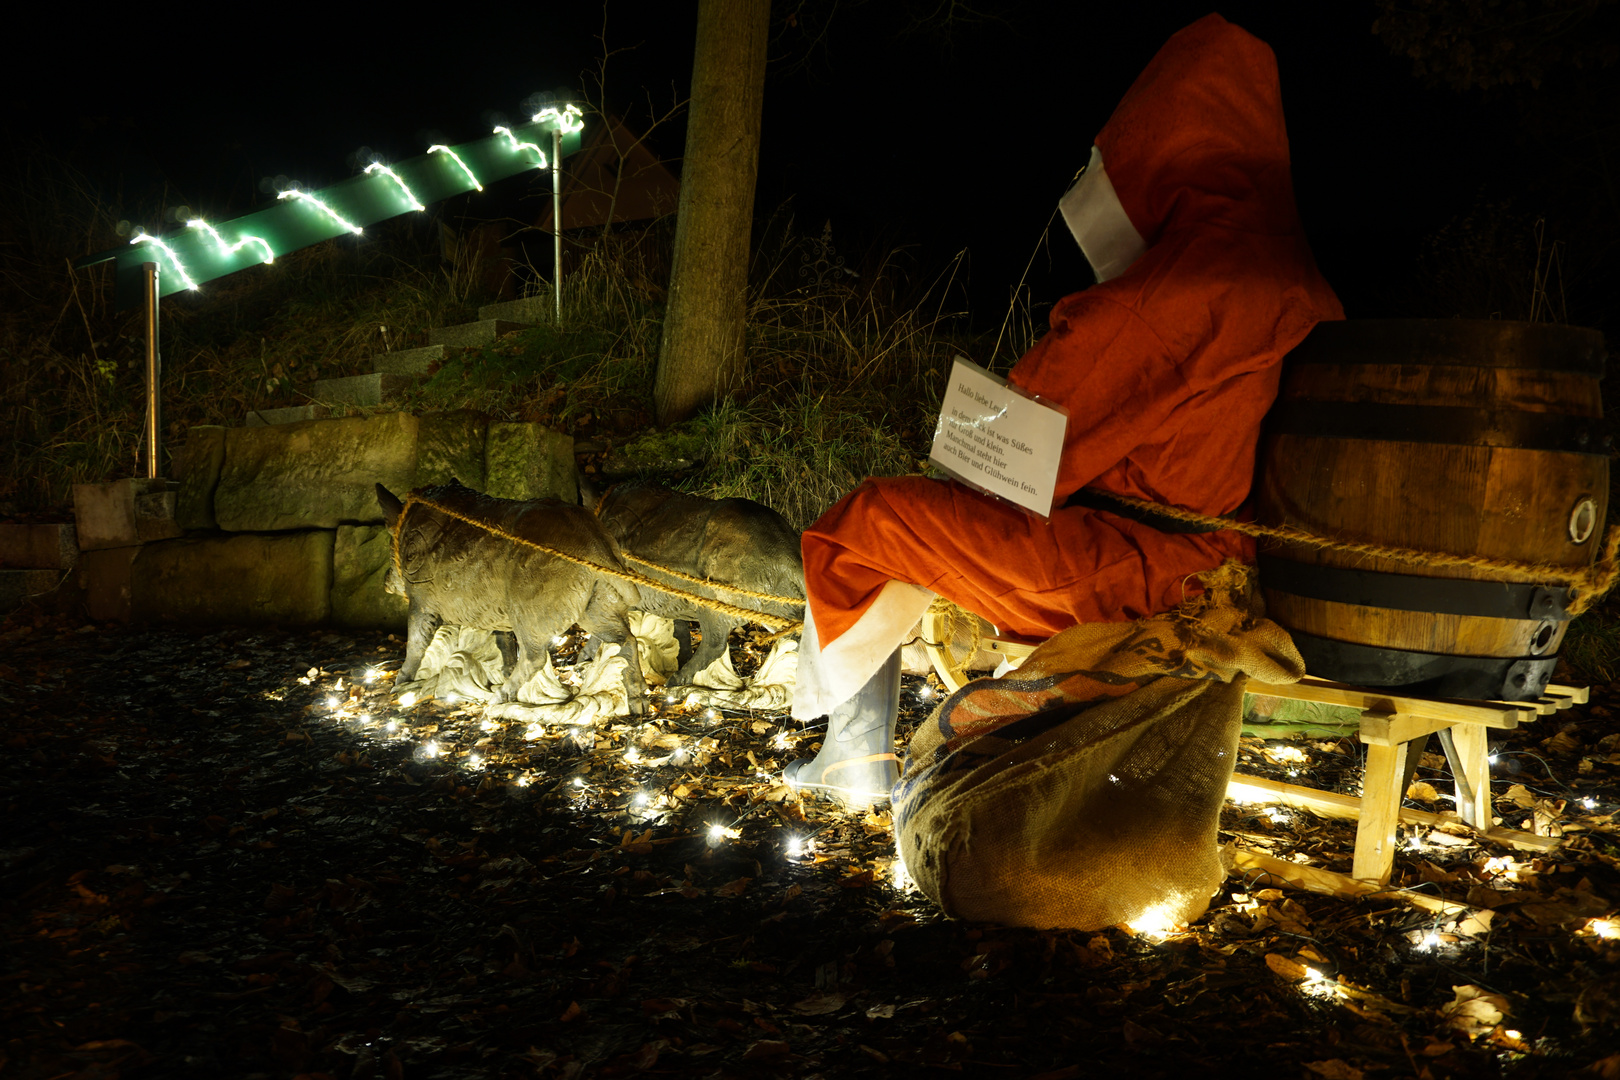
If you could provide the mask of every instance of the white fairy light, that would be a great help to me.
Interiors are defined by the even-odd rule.
[[[1441,944],[1441,940],[1438,934],[1431,929],[1427,934],[1422,937],[1418,944],[1419,949],[1425,951],[1431,951]]]
[[[638,765],[642,763],[642,758],[639,749],[632,745],[627,748],[624,753],[624,759],[627,764],[632,765]]]
[[[334,711],[338,709],[339,705],[339,698],[335,696],[329,696],[326,700],[326,704],[327,708]]]
[[[358,715],[357,719],[360,723],[368,725],[372,722],[371,714],[363,712]]]
[[[1582,799],[1582,804],[1584,808],[1590,810],[1595,808],[1597,804],[1595,799],[1589,796]]]
[[[633,804],[638,807],[645,807],[649,805],[650,799],[648,795],[644,792],[638,792],[632,799]]]
[[[429,741],[422,746],[424,756],[431,758],[439,756],[440,750],[437,743],[433,741]]]
[[[381,173],[393,181],[413,210],[421,211],[426,209],[406,184],[391,168],[379,162],[373,162],[364,169],[365,174]]]
[[[781,750],[785,750],[789,749],[791,745],[788,734],[785,730],[780,730],[773,736],[771,745],[774,749]]]
[[[459,699],[457,695],[453,692],[445,694],[445,703],[448,705],[455,705]]]
[[[929,699],[933,696],[934,692],[932,685],[924,683],[916,692],[918,698],[925,700]]]
[[[200,287],[189,275],[184,266],[175,253],[164,241],[143,231],[138,232],[130,241],[132,245],[146,243],[151,245],[164,253],[187,288],[193,291],[198,291]]]
[[[486,718],[479,723],[480,730],[487,733],[496,730],[498,726],[494,720]]]
[[[1488,763],[1493,765],[1497,763],[1498,755],[1494,753],[1488,755]]]
[[[1602,939],[1620,939],[1620,921],[1612,917],[1591,919],[1588,923],[1586,929]]]
[[[400,696],[398,700],[400,707],[408,708],[417,703],[418,698],[415,692],[408,692]]]
[[[374,682],[377,677],[377,673],[375,669],[368,669],[364,678],[365,683],[370,684]]]
[[[484,767],[484,763],[480,755],[476,753],[469,753],[467,760],[467,764],[471,769],[480,770]]]
[[[728,831],[725,826],[715,823],[710,826],[708,832],[708,837],[711,843],[717,842],[727,837]]]
[[[805,853],[804,841],[795,834],[788,836],[785,847],[785,852],[788,858],[793,859],[799,859],[803,857]]]
[[[581,777],[575,777],[572,782],[573,786],[577,789],[585,787],[585,780]]]
[[[720,715],[717,710],[710,708],[704,712],[704,717],[711,723],[717,722],[720,718]]]
[[[1174,931],[1176,924],[1172,911],[1166,904],[1156,903],[1147,908],[1134,918],[1127,920],[1127,924],[1134,933],[1146,937],[1155,942],[1162,941]]]
[[[257,236],[244,236],[234,244],[228,244],[220,233],[210,224],[199,218],[193,218],[186,222],[187,227],[199,229],[211,237],[220,250],[222,255],[230,255],[250,244],[258,244],[262,251],[264,264],[274,263],[274,253],[267,241]]]
[[[1339,986],[1317,969],[1305,965],[1305,979],[1301,985],[1306,992],[1315,996],[1329,996],[1335,994]]]
[[[296,189],[289,189],[277,193],[278,199],[290,199],[299,200],[309,203],[329,217],[344,229],[355,235],[362,235],[363,229],[344,218],[318,197]]]
[[[683,745],[671,750],[670,759],[678,764],[683,763],[687,760],[688,755],[688,751]]]
[[[485,189],[473,172],[453,149],[443,144],[436,144],[429,147],[428,153],[444,153],[459,167],[476,190],[481,192]]]
[[[527,774],[525,774],[518,777],[515,782],[518,787],[526,787],[530,785],[533,779]]]
[[[398,725],[396,720],[390,719],[385,726],[385,731],[390,734],[397,732]]]
[[[526,729],[524,735],[525,740],[531,741],[536,740],[542,737],[544,733],[543,727],[537,723],[532,723]]]
[[[511,149],[515,152],[523,150],[531,150],[538,156],[536,167],[541,169],[548,168],[548,160],[544,151],[537,144],[519,141],[509,128],[502,126],[496,126],[493,130],[494,134],[502,135],[506,138]]]
[[[913,888],[914,884],[903,859],[897,855],[894,859],[891,866],[891,884],[896,891],[905,892]]]

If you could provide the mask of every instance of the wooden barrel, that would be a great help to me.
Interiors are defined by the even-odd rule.
[[[1340,539],[1581,569],[1591,564],[1601,543],[1609,493],[1609,450],[1598,387],[1606,356],[1600,332],[1542,324],[1445,320],[1362,320],[1320,324],[1285,361],[1281,389],[1263,430],[1256,503],[1258,519]],[[1468,567],[1420,566],[1357,554],[1288,545],[1262,545],[1259,566],[1269,616],[1290,631],[1312,675],[1342,682],[1444,697],[1527,701],[1541,695],[1551,677],[1573,599],[1569,589]]]

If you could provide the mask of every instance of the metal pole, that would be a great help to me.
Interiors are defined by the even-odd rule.
[[[553,188],[554,266],[554,294],[556,323],[560,328],[562,309],[562,282],[563,278],[561,224],[561,170],[560,166],[562,133],[560,127],[553,127],[553,154],[552,158]]]
[[[161,474],[160,456],[161,408],[159,389],[161,373],[158,312],[160,267],[156,262],[141,263],[144,308],[146,323],[146,405],[145,458],[147,479],[157,479]]]

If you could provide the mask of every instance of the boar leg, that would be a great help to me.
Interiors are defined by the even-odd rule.
[[[723,655],[727,651],[729,634],[734,624],[731,620],[720,614],[706,609],[698,609],[698,619],[702,640],[691,657],[684,662],[677,673],[670,680],[670,685],[686,685],[691,683],[699,673]]]
[[[415,680],[424,653],[443,621],[439,616],[430,612],[421,597],[412,597],[409,603],[407,645],[406,655],[396,678],[400,683]]]
[[[512,634],[516,648],[516,661],[502,686],[496,690],[496,702],[508,702],[516,700],[518,691],[530,680],[545,662],[552,639],[565,628],[544,623],[516,626]]]
[[[627,663],[623,678],[631,715],[642,715],[646,709],[645,695],[646,685],[639,657],[639,647],[630,630],[625,608],[620,607],[615,611],[605,610],[600,597],[595,597],[580,621],[580,625],[603,643],[616,644]]]
[[[692,639],[691,621],[683,617],[675,617],[673,621],[673,634],[678,646],[678,664],[683,667],[692,657],[694,650]]]
[[[493,631],[495,641],[500,650],[503,661],[502,674],[509,675],[513,671],[517,662],[518,652],[518,646],[515,634],[510,631]]]

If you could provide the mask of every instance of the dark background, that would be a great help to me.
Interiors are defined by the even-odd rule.
[[[417,18],[398,10],[262,9],[240,30],[241,9],[164,7],[135,25],[94,20],[59,4],[13,42],[15,55],[45,62],[7,65],[5,146],[24,157],[44,151],[69,159],[138,225],[161,226],[161,208],[184,202],[220,221],[253,206],[262,177],[282,175],[316,187],[351,175],[353,155],[362,145],[393,159],[486,134],[495,114],[522,119],[521,101],[536,91],[586,86],[607,45],[606,103],[636,125],[687,93],[694,33],[694,3],[584,4],[441,9]],[[895,247],[919,282],[964,248],[975,323],[997,323],[1061,195],[1119,96],[1167,36],[1211,9],[1205,3],[1046,5],[1020,0],[980,4],[989,17],[923,0],[834,4],[776,0],[756,218],[789,209],[799,230],[818,233],[824,221],[851,265],[868,268]],[[1544,218],[1543,253],[1557,240],[1568,321],[1602,326],[1612,319],[1619,208],[1605,150],[1616,139],[1612,67],[1551,65],[1542,85],[1461,91],[1425,82],[1371,30],[1380,10],[1373,3],[1227,3],[1218,10],[1271,44],[1279,59],[1300,207],[1320,263],[1353,317],[1386,313],[1518,317],[1536,268],[1535,221]],[[1088,280],[1060,219],[1029,280],[1037,308]],[[472,218],[524,214],[520,182],[452,208]],[[1575,35],[1610,34],[1613,4],[1560,0],[1540,6],[1597,9]],[[659,153],[678,158],[684,133],[677,122],[653,133]]]

